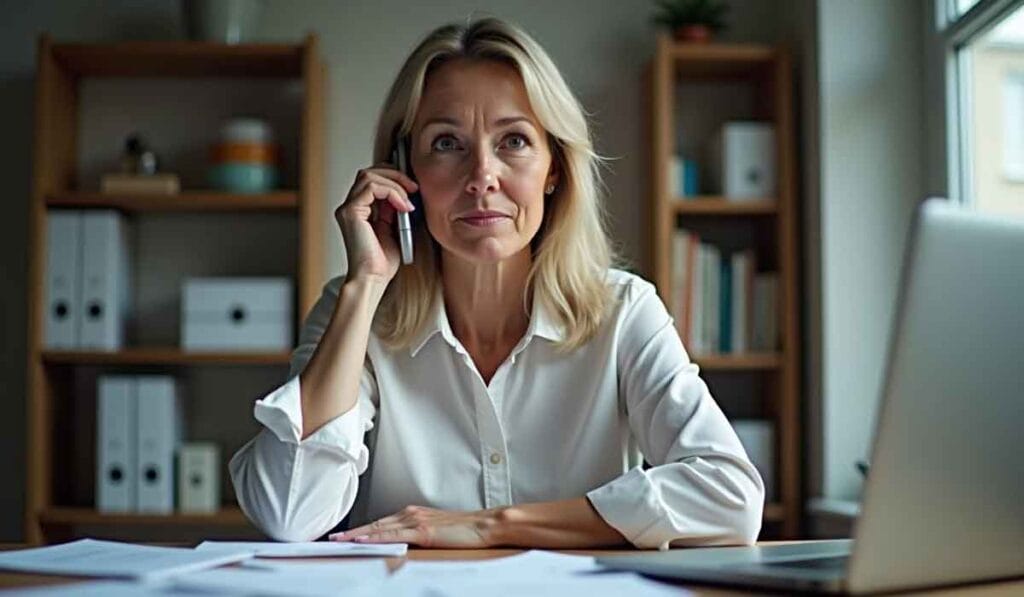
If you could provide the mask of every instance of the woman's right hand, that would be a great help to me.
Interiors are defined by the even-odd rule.
[[[348,265],[347,279],[373,276],[378,277],[386,284],[395,276],[401,263],[401,256],[395,224],[398,211],[411,212],[414,208],[407,194],[417,190],[418,186],[412,179],[389,164],[382,164],[360,170],[345,200],[335,211],[335,217],[340,228],[347,255]]]

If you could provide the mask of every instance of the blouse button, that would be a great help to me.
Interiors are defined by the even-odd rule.
[[[502,458],[501,454],[497,453],[492,453],[490,457],[490,462],[495,465],[500,464],[502,460]]]

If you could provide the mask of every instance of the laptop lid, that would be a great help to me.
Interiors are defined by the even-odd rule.
[[[847,590],[858,592],[927,586],[1024,575],[1024,343],[1024,222],[961,209],[942,199],[928,199],[919,208],[904,260],[899,300],[890,339],[889,354],[871,464],[847,579]]]

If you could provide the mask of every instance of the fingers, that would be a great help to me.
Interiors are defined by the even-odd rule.
[[[422,518],[429,509],[411,505],[394,514],[382,518],[367,524],[342,532],[329,535],[328,539],[334,541],[351,541],[361,536],[375,536],[381,533],[403,528],[421,526]]]
[[[373,166],[372,171],[381,173],[389,178],[396,180],[405,188],[407,192],[412,192],[418,189],[418,184],[405,173],[398,169],[396,165],[385,163],[380,163]]]
[[[332,534],[328,536],[328,539],[334,541],[346,541],[358,536],[378,531],[384,528],[390,528],[393,523],[400,519],[400,514],[395,514],[375,521],[371,523],[346,531]]]
[[[380,200],[384,200],[396,210],[407,212],[413,211],[414,207],[403,189],[396,182],[374,175],[356,184],[350,196],[353,200],[353,206],[369,206]]]
[[[421,528],[400,527],[382,531],[377,533],[356,537],[353,541],[359,543],[375,544],[376,543],[407,543],[425,546],[429,544]]]

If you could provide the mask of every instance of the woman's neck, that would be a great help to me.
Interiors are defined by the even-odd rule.
[[[530,313],[524,309],[523,296],[532,262],[531,249],[527,247],[519,253],[500,262],[483,264],[468,262],[448,252],[443,253],[441,266],[445,306],[453,333],[468,349],[486,352],[501,349],[518,342],[528,329]]]

